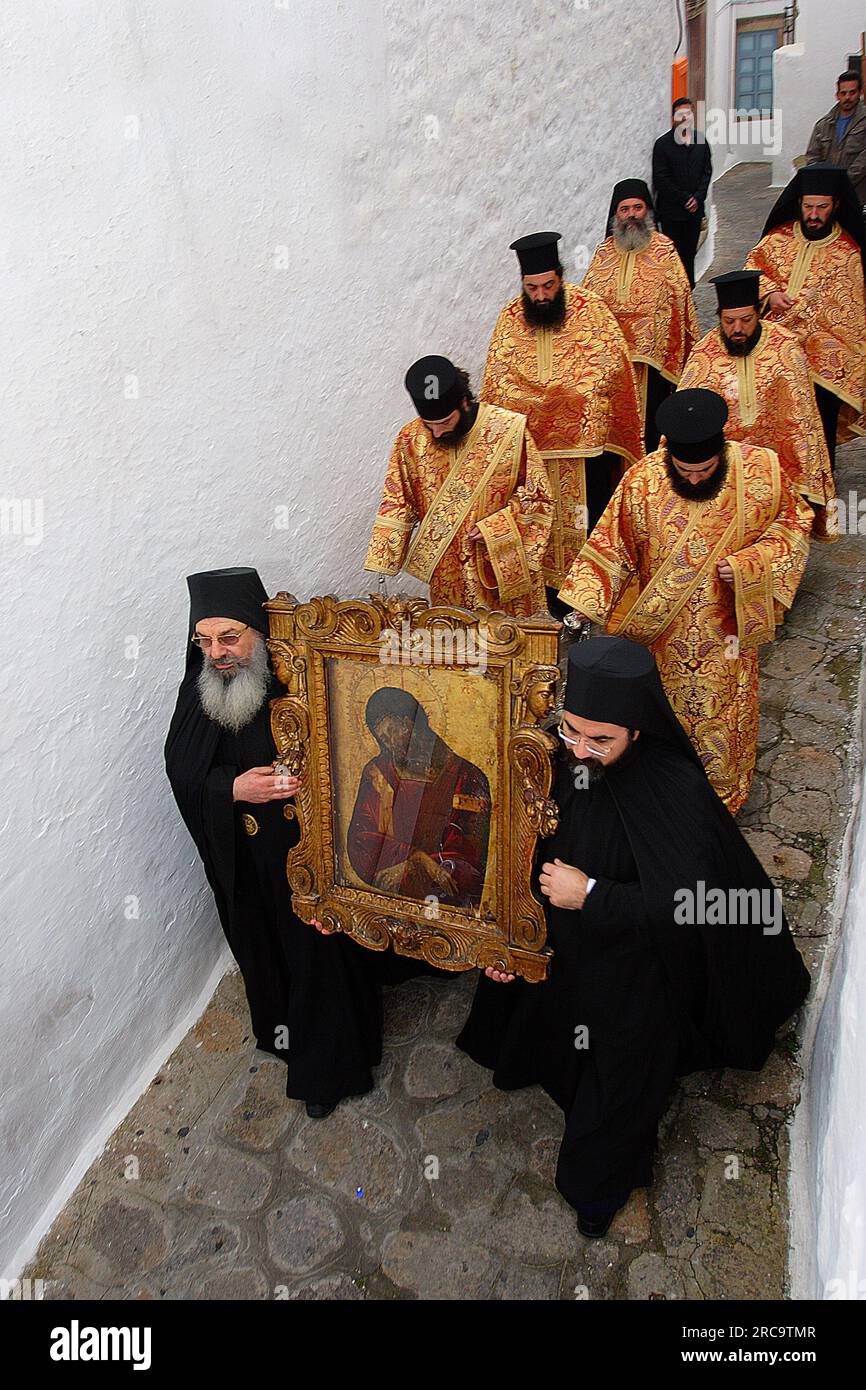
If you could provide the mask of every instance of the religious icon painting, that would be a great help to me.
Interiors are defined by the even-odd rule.
[[[336,928],[372,950],[390,949],[454,971],[490,965],[536,981],[546,977],[549,960],[543,907],[530,884],[536,842],[555,829],[557,811],[550,794],[555,739],[540,726],[556,705],[558,624],[546,614],[519,620],[489,610],[431,606],[423,598],[313,599],[305,604],[282,592],[268,603],[271,661],[288,694],[272,702],[271,723],[280,764],[302,777],[301,790],[284,813],[299,820],[299,840],[289,853],[286,869],[297,916]]]

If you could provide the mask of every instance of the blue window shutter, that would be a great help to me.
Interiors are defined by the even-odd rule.
[[[736,38],[735,75],[735,105],[738,109],[759,110],[768,114],[772,112],[773,104],[772,61],[778,40],[778,31],[774,29],[741,31]]]

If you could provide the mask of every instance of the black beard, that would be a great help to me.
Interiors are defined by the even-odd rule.
[[[457,424],[449,431],[437,437],[433,437],[433,442],[438,445],[447,448],[453,447],[463,439],[475,423],[478,411],[478,403],[474,401],[467,407],[460,406],[460,418]]]
[[[718,466],[714,474],[704,482],[694,485],[686,483],[675,469],[669,449],[665,448],[664,453],[667,476],[672,488],[677,495],[689,501],[704,501],[711,500],[719,494],[727,478],[728,466],[726,452],[722,453]]]
[[[801,216],[800,221],[800,227],[804,238],[810,241],[817,241],[823,239],[829,235],[833,229],[835,223],[833,218],[829,219],[826,224],[819,228],[809,228]]]
[[[641,746],[639,740],[633,736],[624,752],[610,764],[594,758],[584,759],[577,758],[568,746],[564,744],[566,760],[576,790],[586,790],[596,785],[607,776],[620,769],[629,765],[638,754]]]
[[[563,323],[566,313],[566,306],[564,285],[560,285],[556,295],[553,299],[544,303],[534,303],[524,290],[522,294],[522,298],[524,317],[528,326],[535,327],[557,328]]]
[[[605,775],[606,770],[605,765],[601,760],[595,758],[583,759],[577,758],[566,745],[566,757],[572,779],[576,790],[583,790],[599,782]],[[582,774],[579,780],[575,780],[578,773]]]
[[[735,342],[728,336],[720,324],[720,331],[724,347],[730,356],[747,356],[752,352],[761,338],[762,330],[762,325],[759,321],[754,331],[743,341]]]

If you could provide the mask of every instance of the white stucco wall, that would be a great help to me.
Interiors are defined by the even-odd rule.
[[[815,1139],[813,1185],[817,1243],[814,1296],[820,1299],[866,1299],[866,837],[866,823],[861,821],[856,843],[853,879],[844,922],[844,933],[818,1030],[810,1080]]]
[[[706,127],[711,139],[715,177],[719,177],[737,164],[748,162],[761,162],[772,159],[782,140],[773,118],[750,120],[736,116],[735,45],[738,21],[778,16],[784,8],[784,0],[714,0],[708,0],[706,15],[707,48],[706,65]],[[778,104],[774,85],[774,108]]]
[[[835,938],[821,965],[804,1018],[802,1049],[804,1082],[791,1133],[790,1197],[790,1288],[794,1300],[866,1300],[866,814],[864,810],[865,777],[861,774],[839,858],[828,917]],[[857,715],[854,721],[853,765],[862,768],[866,734],[866,668],[860,674]]]
[[[804,154],[815,121],[834,106],[836,77],[847,68],[847,54],[860,51],[860,34],[866,27],[866,11],[861,0],[800,0],[796,27],[796,44],[778,49],[774,57],[774,83],[776,102],[782,112],[782,130],[778,154],[773,160],[773,185],[784,186],[792,176],[794,159]]]
[[[866,1300],[866,1007],[866,835],[861,784],[859,813],[843,852],[834,913],[839,923],[839,944],[833,959],[826,960],[815,986],[815,997],[807,1020],[803,1044],[806,1069],[803,1095],[792,1128],[791,1197],[791,1293],[797,1300]]]
[[[0,127],[5,163],[0,259],[4,282],[5,505],[0,550],[7,615],[4,684],[3,956],[0,1088],[5,1098],[0,1157],[0,1275],[24,1257],[115,1122],[201,1005],[223,965],[223,942],[198,864],[163,777],[162,745],[185,653],[187,571],[231,563],[256,563],[269,590],[367,592],[362,560],[391,439],[409,411],[401,383],[406,365],[424,351],[446,351],[478,376],[498,308],[518,288],[510,239],[550,225],[565,233],[565,258],[597,241],[614,179],[647,173],[652,139],[667,126],[675,7],[652,0],[522,0],[518,2],[337,0],[63,0],[5,7]]]

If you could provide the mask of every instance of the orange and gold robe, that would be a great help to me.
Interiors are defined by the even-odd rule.
[[[836,495],[828,450],[811,380],[808,363],[795,335],[780,325],[765,320],[757,346],[746,357],[729,354],[717,327],[696,344],[681,378],[680,389],[699,388],[711,389],[724,397],[730,410],[725,430],[726,438],[766,447],[778,454],[783,471],[794,490],[822,509]]]
[[[660,232],[654,230],[649,244],[644,250],[627,252],[620,250],[613,236],[606,238],[598,247],[582,282],[582,288],[598,295],[614,315],[626,341],[635,374],[644,426],[646,422],[647,388],[647,368],[651,367],[676,387],[693,345],[700,335],[689,281],[674,243]]]
[[[758,645],[774,639],[776,625],[793,601],[808,555],[812,511],[791,488],[774,451],[731,442],[727,448],[728,474],[718,496],[700,503],[679,497],[669,482],[662,448],[647,456],[627,472],[560,591],[560,599],[597,623],[607,624],[621,594],[636,577],[638,596],[615,625],[618,632],[652,649],[668,699],[704,763],[711,783],[734,815],[747,799],[756,757],[758,718]],[[719,578],[718,561],[727,560],[735,574],[733,587]]]
[[[837,224],[826,238],[813,242],[804,237],[798,221],[779,226],[759,242],[746,259],[745,268],[761,271],[760,292],[763,301],[773,291],[784,291],[796,301],[785,313],[770,311],[771,317],[795,334],[806,355],[813,381],[841,399],[837,439],[840,443],[866,431],[866,298],[860,249],[852,238]]]
[[[418,417],[402,428],[392,449],[380,505],[365,562],[365,570],[394,576],[402,570],[429,584],[432,604],[495,608],[516,617],[526,617],[546,607],[540,565],[548,540],[554,508],[546,472],[523,415],[481,403],[473,426],[455,449],[439,446]],[[472,543],[467,537],[476,525],[482,534],[482,542]]]
[[[549,475],[555,511],[543,567],[545,583],[558,588],[587,535],[586,460],[609,451],[630,464],[642,455],[642,428],[634,377],[625,340],[610,310],[595,294],[565,283],[566,318],[558,329],[537,329],[526,324],[520,295],[501,311],[490,345],[481,395],[485,401],[523,413]]]

